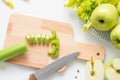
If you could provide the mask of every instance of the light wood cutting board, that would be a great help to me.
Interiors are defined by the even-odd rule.
[[[9,47],[9,46],[17,43],[22,41],[26,41],[29,51],[24,54],[11,59],[6,62],[8,62],[23,65],[37,68],[41,68],[54,61],[54,59],[51,59],[51,57],[47,55],[47,51],[49,48],[48,46],[42,45],[36,45],[32,46],[28,44],[25,38],[25,35],[28,33],[32,33],[36,34],[41,33],[46,33],[44,34],[50,35],[51,33],[51,29],[55,29],[57,32],[58,36],[60,39],[60,54],[59,58],[76,51],[80,51],[81,53],[78,57],[78,59],[89,60],[93,57],[93,59],[98,59],[103,61],[104,59],[105,53],[105,49],[103,47],[95,45],[84,43],[79,42],[75,42],[73,38],[73,33],[71,25],[66,23],[60,22],[49,20],[36,18],[28,16],[18,14],[14,14],[10,16],[7,32],[6,36],[5,43],[4,47]]]

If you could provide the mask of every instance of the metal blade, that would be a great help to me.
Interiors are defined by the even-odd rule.
[[[39,70],[33,74],[37,80],[43,80],[49,76],[54,73],[58,70],[63,67],[68,63],[78,56],[80,52],[75,52],[73,53],[68,55],[61,58],[56,61],[54,61],[54,62]]]

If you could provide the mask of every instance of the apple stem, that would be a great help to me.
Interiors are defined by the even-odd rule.
[[[94,63],[92,55],[91,58],[91,62],[92,68],[91,75],[94,76],[95,75],[94,68]]]
[[[84,24],[84,27],[83,25],[82,31],[85,32],[91,27],[92,23],[88,20],[88,22]]]
[[[91,76],[95,76],[95,72],[92,70],[91,72]]]
[[[93,67],[94,63],[92,55],[91,58],[92,69],[94,69],[94,65]]]
[[[116,73],[120,73],[120,70],[119,69],[115,70],[118,72]]]

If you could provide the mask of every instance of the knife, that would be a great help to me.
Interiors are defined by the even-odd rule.
[[[29,75],[29,80],[45,80],[45,78],[46,78],[57,71],[58,70],[65,66],[65,65],[74,59],[78,56],[80,52],[78,51],[76,52],[74,52],[57,60],[49,64],[43,68],[39,70],[34,73]]]

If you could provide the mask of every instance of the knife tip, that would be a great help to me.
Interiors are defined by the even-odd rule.
[[[75,52],[77,56],[78,55],[80,54],[80,51],[77,51]]]
[[[73,52],[73,55],[77,57],[80,53],[80,51],[77,51]]]

